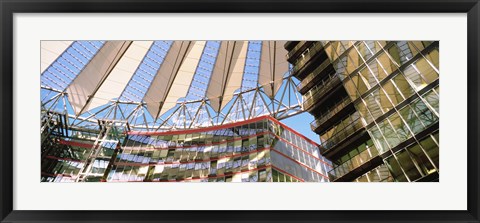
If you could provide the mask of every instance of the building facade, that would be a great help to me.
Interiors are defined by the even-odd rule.
[[[90,138],[88,133],[72,133],[67,137],[68,133],[62,134],[52,130],[51,137],[47,138],[53,143],[41,143],[50,147],[43,150],[42,167],[42,181],[55,182],[103,181],[110,182],[328,182],[328,173],[332,167],[331,162],[321,156],[318,145],[268,115],[245,121],[236,122],[213,127],[163,132],[134,132],[128,131],[128,126],[117,123],[100,123],[99,132],[94,134]]]
[[[439,181],[439,42],[435,41],[289,41],[284,46],[289,52],[286,59],[293,65],[292,74],[301,81],[297,88],[303,96],[303,108],[316,118],[311,124],[312,130],[319,134],[321,143],[321,155],[332,161],[334,167],[328,174],[331,181],[357,181],[361,182],[394,181]]]

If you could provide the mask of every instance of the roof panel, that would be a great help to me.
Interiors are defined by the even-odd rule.
[[[43,73],[60,55],[74,42],[72,41],[41,41],[41,73]]]
[[[95,94],[90,102],[85,109],[87,111],[93,108],[100,106],[109,102],[110,100],[118,98],[123,91],[127,85],[143,59],[153,42],[154,41],[134,41],[122,57],[115,66],[115,67],[101,85],[101,86]]]
[[[185,97],[187,93],[191,83],[204,48],[207,41],[195,41],[191,49],[186,56],[181,65],[173,83],[170,89],[162,107],[159,115],[161,115],[176,105],[178,99]]]
[[[66,90],[70,102],[74,110],[76,115],[82,114],[92,97],[100,87],[102,83],[108,76],[114,67],[114,66],[121,58],[124,53],[128,48],[132,41],[107,41],[105,44],[93,58],[90,62],[80,73]]]
[[[166,55],[164,61],[152,82],[148,90],[143,99],[147,105],[147,109],[154,118],[157,119],[159,115],[161,109],[166,99],[168,93],[178,72],[183,60],[185,59],[186,55],[192,47],[193,45],[192,41],[175,41]]]

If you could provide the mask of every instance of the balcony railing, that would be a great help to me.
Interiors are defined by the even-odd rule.
[[[300,41],[294,48],[287,53],[287,58],[289,58],[293,57],[293,55],[297,54],[300,49],[300,48],[304,47],[305,44],[307,44],[307,41]]]
[[[353,170],[359,167],[363,164],[369,161],[378,155],[378,151],[374,146],[370,147],[368,147],[368,148],[352,158],[352,159],[346,161],[328,172],[329,177],[332,181],[341,177]]]
[[[356,119],[348,124],[342,129],[338,131],[337,132],[322,143],[323,147],[328,150],[332,148],[341,142],[345,139],[357,132],[359,130],[364,128],[364,127],[359,116]]]
[[[359,182],[393,182],[394,180],[393,176],[390,173],[387,166],[384,163],[376,168],[370,171],[354,180],[354,181]]]
[[[311,129],[314,131],[320,126],[335,115],[336,114],[352,102],[350,98],[348,96],[344,98],[339,102],[334,105],[321,115],[322,116],[318,119],[313,120],[310,124],[311,125]]]
[[[334,73],[324,80],[319,84],[314,87],[308,92],[305,94],[304,99],[303,105],[305,110],[307,110],[311,108],[317,101],[319,99],[327,92],[340,84],[340,80],[338,76]]]
[[[294,63],[295,65],[292,69],[292,73],[295,73],[308,62],[310,61],[310,59],[320,51],[323,49],[323,45],[319,42],[314,42],[313,44],[303,56],[298,58]]]
[[[331,64],[329,60],[327,59],[319,66],[308,75],[301,81],[297,87],[297,91],[298,89],[299,91],[312,81],[315,77],[321,73],[327,66]]]

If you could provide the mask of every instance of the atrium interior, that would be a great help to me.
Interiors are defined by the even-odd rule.
[[[435,41],[115,41],[41,41],[41,182],[400,182],[439,181],[439,43]],[[309,122],[298,117],[306,113],[313,118]],[[288,126],[282,122],[290,119],[299,124]],[[305,137],[314,132],[315,138]],[[309,128],[299,127],[305,123]]]

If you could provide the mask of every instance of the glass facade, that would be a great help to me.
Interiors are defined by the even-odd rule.
[[[328,172],[332,167],[332,163],[320,155],[318,145],[270,117],[264,116],[247,121],[232,123],[221,126],[180,131],[158,132],[127,132],[122,140],[106,140],[112,137],[105,137],[93,162],[85,168],[92,150],[99,141],[61,140],[59,145],[64,145],[55,152],[65,153],[68,149],[70,159],[60,154],[49,153],[42,165],[49,166],[42,169],[42,181],[59,182],[79,181],[82,172],[87,169],[85,181],[128,182],[328,182]]]
[[[320,41],[305,48],[303,53],[297,53],[297,58],[288,58],[290,62],[300,66],[293,74],[300,79],[303,86],[312,86],[307,90],[303,87],[304,99],[308,106],[303,107],[317,118],[312,123],[312,129],[319,134],[322,144],[322,155],[333,161],[334,167],[329,173],[332,181],[372,181],[372,179],[383,179],[383,177],[370,177],[369,180],[359,179],[380,166],[389,170],[389,181],[407,181],[438,180],[439,167],[438,163],[439,83],[439,43],[435,41]],[[309,47],[322,45],[323,51],[315,50],[317,56],[311,54]],[[300,42],[289,42],[287,46],[301,49]],[[322,80],[309,85],[308,82],[315,79]],[[329,71],[326,64],[330,64],[334,69]],[[309,57],[302,56],[307,53]]]

